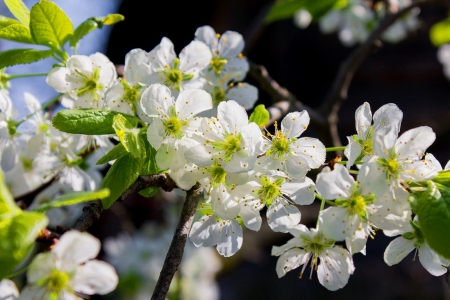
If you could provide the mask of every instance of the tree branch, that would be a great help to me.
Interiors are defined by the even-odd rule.
[[[399,19],[415,7],[422,7],[443,1],[441,0],[420,0],[418,1],[414,1],[411,5],[400,10],[396,13],[388,15],[380,22],[378,26],[370,35],[366,41],[357,47],[341,65],[329,93],[322,104],[320,110],[322,116],[327,116],[329,134],[333,142],[333,146],[340,146],[341,144],[337,128],[338,114],[341,104],[347,97],[349,87],[356,71],[362,63],[381,43],[379,40],[383,32]]]
[[[199,200],[198,195],[203,191],[199,183],[198,183],[188,191],[186,197],[181,214],[179,222],[176,229],[162,269],[151,299],[154,300],[165,300],[166,296],[175,273],[177,271],[183,255],[185,245],[194,217]]]

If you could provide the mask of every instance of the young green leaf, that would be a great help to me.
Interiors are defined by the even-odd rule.
[[[96,165],[99,165],[104,164],[110,161],[115,160],[127,154],[128,152],[125,148],[120,142],[119,144],[118,144],[106,154],[96,162]]]
[[[101,21],[103,24],[104,25],[111,25],[115,24],[124,20],[125,18],[123,15],[119,14],[108,14],[107,16],[102,18],[97,18],[99,17],[94,18],[97,22],[101,20]],[[100,26],[99,26],[100,28],[102,27]]]
[[[117,136],[119,137],[120,141],[126,150],[131,153],[132,157],[139,158],[145,156],[145,147],[144,140],[140,137],[139,132],[140,134],[140,129],[136,128],[129,122],[128,123],[127,119],[123,116],[119,114],[114,116],[113,123],[113,127]]]
[[[58,49],[63,46],[68,39],[73,35],[73,24],[64,12],[54,3],[49,1],[42,0],[31,8],[30,17],[30,27],[32,35],[37,44],[45,45],[55,49]]]
[[[17,206],[9,190],[4,181],[3,173],[2,172],[0,168],[0,216],[8,214],[16,214],[21,212],[20,208]],[[2,217],[0,217],[1,221]],[[0,228],[2,228],[1,225]]]
[[[10,18],[0,15],[0,29],[14,24],[21,24],[20,22],[14,19]]]
[[[301,9],[305,9],[313,16],[313,21],[317,21],[319,18],[325,14],[337,4],[341,0],[319,0],[321,1],[313,0],[284,0],[280,1],[276,1],[267,15],[265,19],[268,23],[284,19],[292,18],[297,11]]]
[[[28,27],[30,22],[30,13],[28,9],[24,3],[20,0],[4,0],[5,3],[8,8],[13,15],[24,25]]]
[[[11,273],[22,261],[28,254],[32,246],[40,231],[46,227],[48,223],[48,218],[42,213],[24,211],[10,218],[0,220],[0,241],[0,279]]]
[[[140,174],[145,175],[158,174],[162,172],[157,165],[156,160],[156,150],[150,144],[148,141],[147,137],[146,130],[141,130],[141,139],[144,141],[145,145],[145,149],[146,153],[144,163],[143,161],[142,168]]]
[[[75,47],[82,38],[95,29],[98,28],[98,23],[91,19],[88,19],[82,23],[75,29],[74,33],[71,38],[69,44],[71,47]]]
[[[59,130],[67,133],[93,135],[116,134],[113,125],[114,116],[119,115],[119,112],[106,110],[92,109],[65,109],[60,111],[53,117],[52,122],[53,126]],[[136,127],[141,120],[132,115],[122,114],[122,116],[126,118],[129,123]]]
[[[90,201],[98,199],[104,199],[110,195],[109,189],[102,189],[97,191],[83,191],[66,194],[58,198],[46,203],[44,203],[34,208],[34,211],[40,212],[44,212],[53,208],[72,205],[79,203],[84,202]]]
[[[256,106],[249,118],[249,122],[255,122],[259,127],[263,127],[269,122],[270,118],[269,112],[266,110],[264,105],[263,104],[259,104],[261,105]]]
[[[434,46],[438,47],[444,44],[449,43],[450,43],[450,18],[448,18],[444,20],[433,25],[430,29],[430,39]]]
[[[51,56],[53,52],[52,50],[46,50],[24,49],[14,49],[0,52],[0,69],[6,67],[12,66],[20,64],[26,64],[38,61],[46,58]]]
[[[413,193],[409,197],[409,201],[414,211],[417,215],[419,220],[421,230],[429,246],[436,252],[447,259],[450,259],[450,236],[448,233],[450,226],[450,189],[439,183],[435,183],[427,182],[427,190]]]
[[[24,43],[33,44],[35,43],[32,37],[28,26],[25,26],[21,24],[12,24],[12,25],[2,28],[0,28],[0,38],[13,41]]]
[[[140,161],[132,156],[130,153],[116,160],[114,164],[109,169],[101,184],[101,188],[108,188],[110,191],[110,196],[102,200],[103,206],[106,209],[110,207],[132,183],[134,183],[138,177],[141,169]]]

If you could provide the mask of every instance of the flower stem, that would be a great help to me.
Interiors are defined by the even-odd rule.
[[[338,151],[345,150],[346,146],[340,146],[338,147],[332,147],[326,148],[326,152]]]
[[[359,171],[355,170],[348,170],[350,174],[353,174],[358,175],[359,173]]]
[[[23,273],[28,270],[29,265],[26,266],[19,270],[4,277],[10,279],[15,277]]]
[[[47,73],[32,73],[30,74],[22,74],[10,75],[6,78],[9,80],[18,78],[31,77],[35,77],[46,76],[49,74]]]

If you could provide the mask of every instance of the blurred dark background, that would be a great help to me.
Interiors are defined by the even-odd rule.
[[[211,25],[219,34],[231,29],[243,34],[247,45],[244,53],[248,59],[267,68],[272,78],[296,95],[298,99],[313,108],[319,107],[330,88],[340,64],[355,49],[342,46],[336,34],[322,35],[315,23],[304,29],[298,29],[290,19],[261,26],[261,21],[273,2],[262,0],[235,0],[223,1],[201,0],[197,1],[153,1],[148,6],[138,1],[123,1],[118,12],[125,16],[125,21],[117,24],[112,29],[106,54],[115,64],[123,64],[126,53],[135,48],[151,51],[165,35],[173,42],[177,53],[191,41],[197,28],[204,25]],[[330,292],[319,284],[315,273],[309,281],[306,276],[299,281],[299,269],[290,272],[282,279],[277,278],[275,268],[277,258],[270,255],[272,245],[281,245],[291,238],[290,234],[273,233],[264,222],[260,232],[245,231],[243,247],[235,256],[223,259],[224,269],[217,278],[221,289],[221,300],[284,299],[450,299],[450,292],[444,276],[436,277],[429,274],[411,254],[396,266],[388,267],[383,260],[383,252],[391,239],[378,232],[375,239],[367,242],[367,257],[360,254],[353,255],[356,271],[345,288],[335,292]],[[437,134],[437,141],[428,149],[444,166],[449,159],[450,102],[450,82],[443,76],[442,67],[436,56],[437,50],[430,42],[428,35],[430,26],[446,17],[448,12],[441,6],[429,6],[421,10],[422,27],[407,39],[396,44],[385,43],[363,63],[358,70],[350,87],[348,98],[343,104],[339,114],[339,126],[341,142],[346,145],[346,137],[355,133],[354,117],[355,109],[365,102],[370,103],[373,113],[385,103],[396,103],[404,113],[401,132],[419,126],[426,125],[432,127]],[[119,204],[115,208],[138,225],[146,219],[157,219],[163,206],[160,202],[150,203],[148,199],[135,197]],[[113,210],[104,212],[102,225],[111,224],[107,232],[97,225],[91,230],[99,236],[115,234],[115,229],[121,230],[120,219]],[[318,209],[317,204],[301,208],[303,224],[314,227]],[[272,99],[261,89],[257,104],[270,105]],[[305,132],[304,136],[316,136],[312,127]],[[253,78],[248,76],[245,81],[257,85]]]

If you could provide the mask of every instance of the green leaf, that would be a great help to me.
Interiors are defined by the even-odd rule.
[[[98,23],[91,19],[88,19],[82,23],[75,29],[74,33],[71,38],[69,44],[71,47],[75,47],[82,38],[95,29],[98,28]]]
[[[98,199],[104,199],[110,195],[109,189],[102,189],[97,191],[83,191],[66,194],[54,200],[40,205],[35,208],[33,211],[44,212],[53,208],[72,205],[79,203],[84,202],[90,201]]]
[[[45,45],[55,49],[62,47],[65,43],[73,34],[73,24],[64,12],[53,2],[41,0],[31,8],[30,17],[31,18],[30,23],[31,33],[33,37],[38,44]]]
[[[26,64],[38,61],[46,58],[51,56],[53,52],[52,50],[46,50],[24,49],[14,49],[0,52],[0,69],[6,67],[12,66],[20,64]]]
[[[5,3],[8,8],[13,15],[24,25],[29,26],[30,20],[30,13],[28,9],[24,3],[20,0],[4,0]]]
[[[263,127],[268,123],[270,119],[270,115],[268,111],[266,110],[264,105],[263,104],[259,104],[261,105],[256,106],[249,118],[249,122],[255,122],[259,127]]]
[[[130,153],[116,160],[114,164],[109,169],[101,184],[101,188],[109,188],[110,192],[110,196],[102,200],[104,209],[106,209],[110,207],[132,183],[134,183],[138,177],[141,169],[140,161],[132,156]]]
[[[6,27],[15,24],[21,24],[20,22],[14,19],[10,18],[0,15],[0,29],[4,27]]]
[[[59,130],[67,133],[93,135],[115,134],[115,131],[113,127],[113,121],[115,116],[121,114],[115,111],[92,109],[65,109],[60,111],[53,117],[52,122],[53,126]],[[124,114],[121,115],[126,118],[129,123],[136,127],[140,120],[135,116]]]
[[[24,211],[10,218],[0,220],[0,279],[11,273],[22,261],[28,254],[32,246],[40,231],[46,227],[48,223],[48,219],[44,214],[36,212],[30,212]]]
[[[104,164],[110,161],[115,160],[127,154],[128,152],[125,148],[121,143],[119,143],[112,149],[110,151],[97,161],[96,165],[99,165]]]
[[[3,173],[2,172],[0,168],[0,216],[4,216],[4,215],[9,214],[16,214],[20,212],[21,211],[16,204],[9,190],[4,181]],[[0,227],[0,232],[1,230],[1,225]],[[0,217],[0,221],[2,218]]]
[[[450,43],[450,18],[448,18],[444,20],[433,25],[430,29],[430,39],[433,44],[433,45],[437,47],[447,43]]]
[[[13,24],[6,27],[0,29],[0,38],[13,41],[24,43],[34,44],[34,41],[31,35],[30,31],[28,27],[21,24]]]
[[[432,249],[445,258],[450,260],[450,236],[449,232],[450,226],[450,189],[439,183],[426,182],[426,191],[422,191],[411,193],[408,199],[414,211],[417,215],[419,220],[420,228],[424,236],[426,241]]]
[[[139,191],[139,194],[143,196],[148,198],[152,197],[159,191],[160,187],[150,187],[143,190]]]
[[[265,19],[268,23],[284,19],[292,18],[296,12],[300,9],[306,9],[313,16],[313,21],[317,21],[325,14],[337,4],[341,0],[284,0],[280,1],[276,1],[267,15]]]
[[[145,156],[145,147],[144,140],[140,138],[140,129],[136,128],[122,115],[118,114],[118,115],[114,116],[113,123],[113,127],[116,134],[119,138],[126,151],[130,152],[133,157],[138,158]]]
[[[142,165],[141,173],[139,174],[144,175],[158,174],[162,172],[162,170],[157,166],[156,159],[156,151],[153,147],[148,141],[147,137],[146,130],[142,130],[141,133],[141,139],[144,141],[145,145],[145,159]]]

